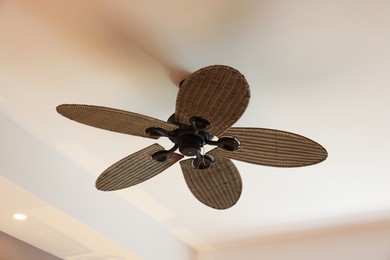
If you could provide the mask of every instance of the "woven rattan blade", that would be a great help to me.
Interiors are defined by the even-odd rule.
[[[278,167],[295,167],[311,165],[321,162],[327,158],[327,151],[319,144],[305,137],[295,134],[283,131],[277,130],[257,128],[230,128],[222,135],[233,137],[239,140],[241,146],[239,150],[235,152],[230,152],[220,149],[217,150],[219,155],[225,156],[229,158],[255,164]]]
[[[164,162],[159,162],[152,159],[151,154],[164,149],[159,144],[154,144],[122,159],[108,168],[100,175],[96,181],[96,188],[105,191],[110,191],[122,189],[138,184],[151,178],[160,173],[184,157],[182,155],[174,153],[171,158]]]
[[[184,177],[188,187],[192,193],[199,201],[208,206],[217,209],[226,209],[231,207],[237,203],[242,191],[242,183],[240,175],[237,169],[231,160],[217,155],[212,150],[209,154],[214,157],[215,161],[211,167],[207,169],[199,170],[193,167],[192,163],[193,159],[188,159],[180,162]]]
[[[190,75],[183,83],[180,87],[176,102],[175,119],[179,122],[188,124],[190,116],[198,116],[208,120],[211,124],[211,128],[207,131],[216,136],[221,134],[238,120],[244,112],[249,102],[250,94],[249,87],[243,75],[236,70],[226,66],[216,65],[203,68]]]
[[[106,107],[86,105],[70,104],[66,104],[57,106],[57,112],[62,115],[70,119],[83,124],[103,129],[126,134],[150,138],[156,138],[146,134],[145,130],[150,127],[158,127],[163,128],[169,131],[178,127],[163,121],[135,113]]]

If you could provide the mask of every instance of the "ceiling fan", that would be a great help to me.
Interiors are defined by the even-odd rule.
[[[107,168],[96,180],[96,188],[103,191],[110,191],[122,189],[138,184],[158,174],[179,161],[187,186],[195,197],[204,204],[215,209],[228,209],[237,203],[242,191],[242,181],[238,170],[231,159],[261,165],[280,167],[299,167],[319,163],[327,158],[327,151],[319,144],[305,137],[284,131],[260,128],[253,128],[231,127],[245,111],[249,101],[250,93],[248,84],[243,75],[231,67],[220,65],[216,65],[203,68],[195,72],[182,82],[177,96],[175,113],[166,122],[140,114],[106,107],[74,104],[65,104],[57,106],[57,112],[62,115],[77,122],[91,126],[116,132],[154,139],[165,137],[170,139],[173,143],[173,147],[168,150],[156,143],[124,158]],[[205,145],[215,146],[215,148],[205,154],[202,152]],[[191,157],[184,160],[180,160],[184,157]]]

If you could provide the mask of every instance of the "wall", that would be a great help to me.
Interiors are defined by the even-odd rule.
[[[198,253],[197,260],[235,260],[239,259],[248,260],[254,259],[277,260],[344,260],[390,260],[390,220],[371,223],[367,223],[320,230],[261,238],[245,241],[222,244],[218,246],[216,251],[212,252],[208,252]]]
[[[52,255],[30,245],[24,242],[6,234],[0,231],[0,260],[23,260],[28,259],[51,260],[56,260],[61,259]]]

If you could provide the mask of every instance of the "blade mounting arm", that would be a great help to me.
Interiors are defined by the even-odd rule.
[[[145,133],[149,136],[158,138],[161,137],[169,137],[170,135],[170,133],[166,130],[162,128],[158,127],[150,127],[145,130]]]
[[[178,148],[179,147],[176,143],[170,150],[164,150],[158,151],[152,154],[152,159],[160,162],[164,162],[168,160],[174,153]]]
[[[222,137],[217,140],[218,141],[208,140],[206,142],[207,144],[216,146],[224,150],[229,151],[231,152],[236,151],[240,148],[240,143],[237,139],[230,137]]]

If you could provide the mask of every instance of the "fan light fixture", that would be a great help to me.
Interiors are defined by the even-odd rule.
[[[244,76],[239,72],[231,67],[220,65],[215,65],[200,69],[181,82],[176,101],[176,107],[175,112],[166,122],[140,114],[116,109],[98,106],[71,104],[65,104],[57,106],[57,112],[70,119],[83,124],[111,131],[153,139],[164,137],[172,140],[173,146],[169,151],[156,143],[124,158],[106,169],[96,180],[96,188],[103,191],[110,191],[128,188],[155,176],[179,161],[187,186],[195,197],[204,204],[215,209],[227,209],[236,204],[242,192],[242,181],[238,170],[231,159],[259,165],[278,167],[298,167],[311,165],[321,162],[327,158],[327,151],[319,144],[305,137],[296,134],[278,130],[248,127],[231,127],[240,118],[248,106],[250,95],[249,86]],[[205,145],[215,146],[215,148],[205,154],[202,152]]]

